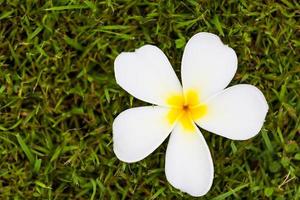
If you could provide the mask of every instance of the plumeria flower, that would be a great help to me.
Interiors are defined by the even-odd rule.
[[[257,135],[263,125],[268,108],[265,97],[259,89],[251,85],[241,84],[226,88],[236,73],[237,67],[237,55],[233,49],[223,44],[219,37],[210,33],[202,32],[195,35],[188,41],[183,54],[181,71],[182,85],[176,75],[168,59],[158,47],[150,45],[145,45],[133,52],[124,52],[117,56],[114,65],[116,80],[121,87],[133,96],[141,100],[155,105],[133,108],[123,111],[113,122],[113,148],[116,155],[120,160],[129,163],[140,161],[154,151],[171,133],[167,148],[165,162],[165,172],[167,180],[176,188],[193,196],[201,196],[206,194],[212,186],[214,171],[212,158],[209,149],[201,132],[197,126],[224,137],[235,140],[245,140]]]

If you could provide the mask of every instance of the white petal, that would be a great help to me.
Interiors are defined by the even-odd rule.
[[[165,171],[167,179],[174,187],[193,196],[200,196],[204,195],[208,192],[211,187],[213,180],[213,172],[214,174],[213,164],[210,152],[205,140],[201,133],[197,127],[195,127],[195,132],[186,132],[179,123],[175,128],[171,134],[167,149],[165,167]]]
[[[113,124],[113,145],[114,151],[117,157],[121,160],[125,162],[135,162],[141,160],[147,156],[151,153],[162,143],[172,130],[173,125],[168,122],[167,117],[168,109],[163,107],[155,106],[148,106],[144,107],[139,107],[126,110],[117,116]]]
[[[198,91],[200,95],[200,99],[203,100],[213,95],[219,91],[223,90],[230,82],[234,76],[237,69],[237,58],[236,54],[233,49],[223,44],[219,37],[210,33],[202,32],[193,36],[188,42],[185,48],[182,60],[182,79],[184,91],[192,89]]]
[[[164,53],[158,48],[154,46],[150,45],[146,45],[133,52],[124,52],[119,55],[116,59],[114,65],[115,74],[117,83],[125,90],[135,97],[141,100],[151,103],[159,105],[167,105],[166,100],[170,94],[182,94],[182,87],[170,63]]]
[[[207,105],[207,114],[196,122],[200,127],[205,129],[209,131],[228,138],[238,140],[243,140],[248,139],[258,134],[263,125],[268,110],[268,106],[265,98],[261,91],[257,88],[251,85],[242,84],[240,85],[236,85],[228,88],[208,100]]]

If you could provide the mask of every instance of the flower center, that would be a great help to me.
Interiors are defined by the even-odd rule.
[[[172,124],[178,121],[186,131],[194,131],[195,129],[194,121],[204,116],[207,112],[207,106],[199,101],[199,96],[196,91],[192,90],[188,90],[183,96],[181,95],[170,95],[167,101],[168,104],[171,108],[167,115],[168,122]]]
[[[184,111],[188,111],[189,109],[189,105],[183,105],[182,108]]]

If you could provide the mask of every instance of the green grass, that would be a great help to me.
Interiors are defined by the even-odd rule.
[[[238,71],[231,84],[246,83],[252,84],[263,90],[270,107],[265,124],[260,134],[254,138],[246,141],[233,141],[205,132],[203,132],[211,151],[215,165],[215,177],[212,189],[203,199],[274,199],[278,200],[291,199],[300,199],[300,102],[300,59],[299,4],[296,0],[236,1],[195,1],[189,0],[184,2],[167,0],[162,2],[126,0],[119,1],[71,0],[0,0],[0,199],[145,199],[191,199],[191,197],[173,188],[166,180],[164,173],[164,158],[166,147],[166,142],[157,150],[143,161],[133,164],[126,164],[119,161],[112,151],[112,122],[121,111],[144,104],[130,96],[115,83],[113,67],[114,58],[122,51],[131,51],[145,44],[154,44],[160,47],[167,55],[176,71],[179,72],[184,45],[191,36],[200,31],[208,31],[219,35],[225,43],[234,48],[238,55],[239,63]]]

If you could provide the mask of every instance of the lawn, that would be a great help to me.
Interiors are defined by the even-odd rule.
[[[269,110],[264,126],[259,135],[247,141],[234,141],[203,131],[215,164],[215,176],[213,186],[208,194],[200,199],[273,199],[277,200],[292,199],[300,199],[300,62],[299,2],[290,0],[243,1],[166,1],[108,0],[104,1],[86,0],[0,0],[0,199],[145,199],[191,199],[192,197],[173,188],[166,180],[164,169],[166,142],[144,160],[133,164],[127,164],[119,161],[113,152],[112,133],[112,124],[115,117],[124,110],[146,104],[131,96],[116,84],[114,73],[114,60],[118,54],[124,51],[133,51],[145,44],[154,44],[163,49],[179,76],[184,46],[191,36],[202,31],[211,32],[220,36],[222,40],[236,51],[239,63],[237,73],[230,85],[245,83],[255,85],[263,92],[269,105]]]

